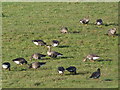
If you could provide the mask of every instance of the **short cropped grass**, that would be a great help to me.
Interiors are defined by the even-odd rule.
[[[118,36],[110,37],[104,34],[110,29],[114,27],[118,28],[118,3],[90,3],[86,2],[82,3],[74,2],[62,2],[64,3],[48,2],[45,3],[41,2],[32,3],[24,2],[25,3],[19,2],[3,2],[2,5],[3,16],[2,17],[2,33],[3,31],[2,38],[2,62],[11,62],[11,71],[3,70],[2,79],[2,87],[5,88],[117,88],[118,86]],[[39,53],[46,54],[47,48],[43,46],[37,46],[31,42],[36,39],[40,39],[46,42],[50,45],[52,40],[56,40],[60,41],[60,46],[52,48],[52,50],[57,51],[63,54],[63,57],[61,58],[54,59],[47,56],[42,60],[30,60],[31,55],[34,53]],[[20,57],[24,57],[29,63],[37,61],[42,62],[46,62],[45,65],[36,70],[32,69],[28,69],[27,65],[17,65],[11,60]],[[58,74],[57,69],[60,65],[66,68],[70,66],[75,66],[77,69],[77,75],[69,75],[69,72],[65,71],[65,74],[62,76]],[[94,62],[82,62],[83,58],[90,53],[98,54],[101,58]],[[100,80],[88,79],[92,72],[96,71],[97,67],[101,69],[101,77],[98,79]],[[87,25],[83,25],[79,23],[79,20],[88,16],[89,16],[91,22]],[[104,25],[100,26],[93,25],[98,18],[103,18]],[[69,33],[65,34],[60,34],[60,28],[64,26],[69,28]],[[75,31],[79,31],[81,33],[72,33]]]

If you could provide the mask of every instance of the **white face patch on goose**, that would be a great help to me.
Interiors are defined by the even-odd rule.
[[[95,60],[99,58],[100,57],[93,57],[93,60]]]
[[[38,42],[32,42],[36,45],[38,45]]]
[[[55,43],[53,45],[54,47],[58,45],[59,44]]]
[[[5,69],[8,68],[8,65],[3,65],[1,66]]]
[[[63,56],[61,55],[57,55],[57,57]]]
[[[101,22],[97,22],[97,25],[101,25],[102,23]]]
[[[63,71],[58,71],[60,75],[61,73],[62,75]]]
[[[13,61],[17,64],[20,64],[20,62],[18,61]]]

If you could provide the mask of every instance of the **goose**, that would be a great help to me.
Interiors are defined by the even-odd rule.
[[[32,58],[37,59],[43,59],[41,58],[47,56],[39,53],[35,53],[31,56],[30,60],[34,59]]]
[[[36,45],[45,46],[47,44],[42,40],[32,40],[32,42]]]
[[[96,72],[93,72],[91,76],[88,78],[94,78],[95,79],[99,78],[101,74],[100,69],[99,67]]]
[[[69,74],[74,74],[72,75],[76,74],[76,67],[72,66],[69,67],[65,69],[71,73]]]
[[[52,40],[52,46],[55,47],[59,45],[59,41],[55,40]]]
[[[110,36],[114,36],[116,33],[116,28],[113,28],[108,30],[108,35]]]
[[[62,27],[60,31],[62,33],[68,33],[68,28],[66,27]]]
[[[97,19],[96,22],[97,25],[102,25],[103,24],[103,20],[101,19]]]
[[[62,75],[62,73],[63,75],[65,70],[64,67],[58,67],[58,73]]]
[[[17,64],[24,65],[22,64],[27,64],[27,61],[23,58],[18,58],[11,60]]]
[[[51,51],[51,46],[47,46],[48,49],[47,54],[49,56],[53,58],[56,58],[63,55],[63,54],[53,51]]]
[[[90,54],[86,56],[83,60],[84,62],[87,61],[88,58],[89,60],[95,62],[93,61],[97,59],[101,57],[95,54]]]
[[[29,63],[29,68],[34,68],[35,69],[39,68],[43,65],[47,63],[45,62],[34,62],[30,64]]]
[[[87,18],[83,18],[85,19],[82,19],[81,18],[80,23],[84,24],[88,24],[90,20]]]
[[[11,66],[9,62],[4,62],[2,65],[3,70],[4,69],[8,69],[10,72],[10,66]]]

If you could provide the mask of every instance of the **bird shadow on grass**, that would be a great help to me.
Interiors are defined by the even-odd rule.
[[[61,45],[63,46],[58,46],[58,48],[67,48],[71,46],[66,45]]]
[[[62,57],[59,59],[63,59],[74,58],[73,56],[68,56],[70,57]]]
[[[102,25],[107,26],[111,26],[112,25],[117,26],[119,25],[115,23],[111,23],[107,24],[107,23]]]
[[[106,61],[113,61],[110,59],[105,59],[107,60],[102,59],[98,60],[94,60],[99,62]]]
[[[113,79],[105,79],[102,81],[113,81]]]
[[[80,33],[80,31],[74,31],[69,33],[74,33],[75,34]]]
[[[71,73],[68,74],[64,74],[67,75],[84,75],[90,73],[89,71],[84,71],[86,72],[78,72],[75,74],[69,74]]]

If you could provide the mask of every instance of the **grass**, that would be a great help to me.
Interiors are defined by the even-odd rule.
[[[118,28],[118,3],[78,3],[71,2],[57,3],[23,3],[3,2],[2,5],[2,10],[4,15],[2,18],[2,33],[3,31],[2,38],[2,63],[7,61],[11,63],[11,71],[7,71],[3,70],[2,75],[2,87],[5,88],[63,88],[118,88],[118,37],[109,37],[104,34],[110,29],[114,27]],[[34,53],[38,53],[46,54],[47,49],[44,47],[35,45],[30,41],[35,39],[39,39],[43,40],[50,45],[52,40],[56,39],[60,41],[60,47],[56,47],[52,49],[61,53],[64,55],[64,58],[53,59],[48,57],[45,58],[45,60],[34,60],[30,61],[30,56]],[[25,65],[21,66],[16,64],[11,60],[19,57],[23,57],[30,63],[36,61],[47,62],[47,64],[36,70],[30,69]],[[57,66],[62,66],[66,68],[70,66],[76,66],[78,75],[69,75],[69,72],[65,71],[65,75],[61,76],[57,73]],[[98,61],[92,62],[82,62],[83,58],[90,53],[94,53],[102,57]],[[101,72],[102,74],[99,80],[88,79],[92,72],[96,71],[97,68],[101,68]],[[89,25],[83,25],[79,23],[79,20],[89,15],[90,21]],[[62,26],[68,27],[70,33],[66,34],[61,34],[59,31]],[[102,18],[104,22],[104,25],[100,26],[93,25],[98,18]],[[71,33],[75,31],[80,31],[80,33]],[[110,79],[110,81],[106,81],[106,79]]]

